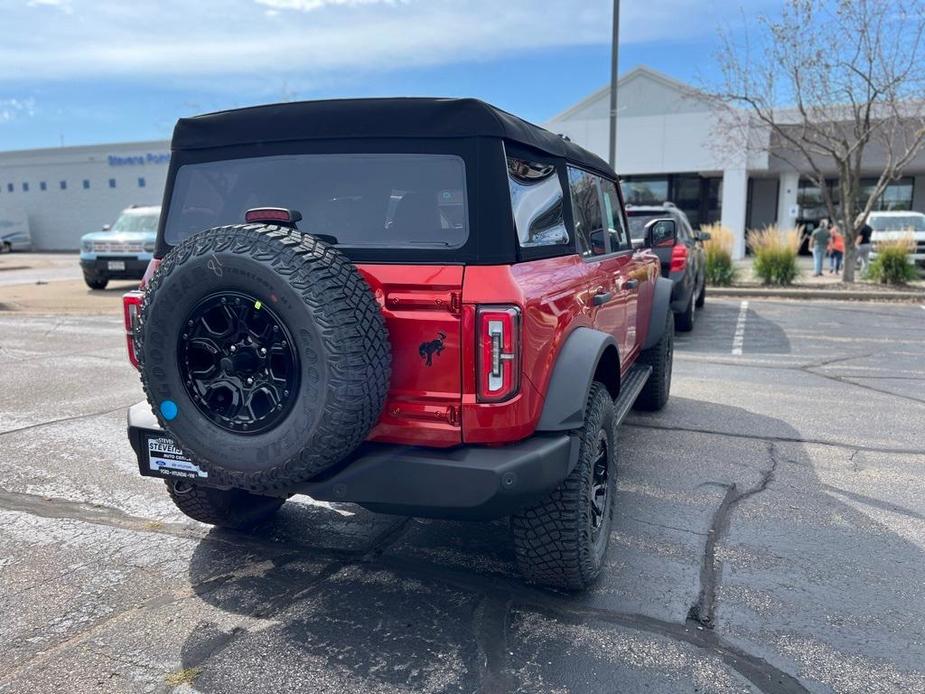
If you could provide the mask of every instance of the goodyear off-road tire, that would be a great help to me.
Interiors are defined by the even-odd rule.
[[[586,409],[584,428],[579,432],[581,438],[579,458],[574,470],[547,498],[537,505],[510,518],[518,568],[528,581],[542,585],[569,590],[585,590],[596,580],[604,564],[609,541],[614,505],[616,477],[616,423],[613,400],[603,384],[595,382],[592,386]],[[602,511],[596,514],[593,505],[594,490],[601,486],[595,474],[595,463],[599,461],[602,443],[606,446],[604,457],[607,473]]]
[[[212,484],[257,492],[285,491],[343,460],[364,440],[381,413],[389,385],[391,366],[390,346],[384,318],[370,288],[355,266],[338,250],[309,235],[272,225],[248,224],[214,228],[194,235],[167,254],[149,283],[141,309],[136,345],[144,391],[161,426],[174,437],[182,449],[207,473]],[[277,328],[270,352],[281,346],[291,351],[288,372],[298,386],[280,391],[280,414],[266,416],[264,424],[247,430],[233,429],[208,407],[191,379],[192,368],[179,360],[191,333],[200,326],[196,308],[227,296],[244,297],[250,308],[272,318]],[[222,358],[221,369],[243,382],[238,364]],[[248,313],[238,313],[228,321],[251,343],[250,334],[240,327]],[[262,364],[255,379],[265,378]]]
[[[678,331],[687,332],[693,330],[696,316],[695,299],[693,290],[691,296],[685,310],[681,313],[674,314],[675,323],[675,327]]]
[[[171,499],[180,511],[189,517],[200,522],[220,527],[234,529],[245,529],[255,526],[275,514],[285,501],[281,498],[261,496],[237,489],[223,490],[197,486],[184,481],[165,481]]]
[[[673,363],[674,341],[674,321],[669,310],[664,331],[658,343],[651,348],[642,352],[639,359],[640,363],[652,366],[652,372],[634,404],[635,409],[650,411],[657,411],[662,409],[669,400]]]
[[[701,289],[697,297],[695,304],[696,308],[701,308],[704,306],[707,292],[706,287],[706,280],[704,279],[702,284]]]

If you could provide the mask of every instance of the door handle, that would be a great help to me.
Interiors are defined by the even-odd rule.
[[[637,289],[640,283],[638,279],[629,279],[623,286],[627,289]]]

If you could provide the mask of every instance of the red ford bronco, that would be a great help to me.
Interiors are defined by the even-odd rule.
[[[165,478],[169,495],[183,513],[205,523],[238,528],[259,523],[296,493],[327,501],[356,503],[377,512],[460,519],[509,517],[519,566],[530,581],[570,589],[585,589],[601,570],[610,537],[617,467],[617,426],[631,407],[657,411],[669,398],[673,348],[670,280],[661,277],[654,249],[676,243],[674,220],[652,219],[640,244],[630,241],[617,177],[604,161],[569,141],[475,99],[363,99],[269,105],[182,119],[177,123],[155,254],[141,289],[124,298],[129,354],[140,373],[147,399],[128,410],[128,431],[142,475]]]

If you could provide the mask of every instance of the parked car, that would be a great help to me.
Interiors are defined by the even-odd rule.
[[[20,209],[4,207],[0,212],[0,254],[15,251],[31,251],[32,243],[27,214]]]
[[[80,262],[86,284],[92,289],[105,289],[110,279],[141,279],[153,255],[160,209],[156,206],[133,206],[124,210],[113,225],[104,225],[101,231],[84,234],[81,239]]]
[[[696,316],[696,310],[704,306],[706,293],[705,269],[706,265],[703,242],[710,238],[709,234],[692,228],[686,215],[670,202],[659,206],[631,206],[627,208],[630,232],[635,243],[643,243],[646,225],[653,220],[663,217],[675,220],[678,231],[676,244],[653,249],[661,261],[662,275],[674,281],[671,304],[677,330],[686,332],[693,329]]]
[[[334,502],[353,502],[378,512],[457,519],[510,517],[515,553],[524,575],[534,582],[576,590],[589,586],[604,566],[614,507],[618,425],[629,409],[659,410],[669,399],[673,356],[672,281],[661,277],[653,247],[671,247],[678,229],[674,218],[652,219],[640,248],[631,245],[616,175],[603,160],[558,136],[477,100],[467,99],[366,99],[280,104],[180,119],[174,131],[166,194],[152,266],[141,289],[124,295],[129,358],[139,368],[147,400],[129,409],[128,430],[141,475],[162,478],[176,507],[192,518],[219,526],[246,527],[266,519],[294,493]]]
[[[905,211],[880,211],[869,214],[868,223],[872,230],[871,239],[872,247],[871,258],[876,257],[877,244],[884,241],[898,239],[908,234],[912,234],[915,242],[915,248],[911,258],[919,265],[925,265],[925,214],[919,212]]]

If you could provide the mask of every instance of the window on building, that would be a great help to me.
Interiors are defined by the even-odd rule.
[[[66,190],[67,188],[67,182],[66,180],[62,180],[59,182],[59,186],[61,190]]]
[[[146,181],[144,177],[139,177],[138,180],[138,188],[142,188],[146,186]]]
[[[631,248],[631,242],[625,226],[620,206],[620,202],[616,186],[612,181],[601,179],[601,189],[604,206],[604,218],[607,225],[611,252]]]
[[[621,184],[626,204],[639,205],[660,205],[669,199],[669,177],[627,177],[622,180]]]
[[[90,188],[90,182],[88,179],[84,179],[82,183],[83,189],[85,189],[86,190]]]
[[[22,185],[22,191],[24,192],[28,192],[29,190],[29,186],[28,182],[23,182]]]
[[[47,182],[43,181],[41,181],[40,184],[40,190],[43,191],[47,191]]]
[[[585,257],[589,257],[606,254],[607,250],[603,226],[602,209],[598,186],[598,177],[576,168],[569,167],[568,175],[575,230],[577,250],[579,254]]]
[[[876,211],[911,211],[913,198],[914,178],[906,177],[894,182],[889,183],[881,196],[874,204],[872,209]],[[860,188],[859,205],[865,206],[877,183],[877,179],[861,179]]]
[[[116,179],[112,178],[110,178],[108,182],[110,188],[116,188]]]
[[[12,183],[8,183],[7,185],[7,189],[10,193],[14,192],[14,184]]]
[[[520,246],[524,248],[568,244],[569,238],[563,215],[563,191],[555,166],[551,164],[527,161],[509,156],[507,160],[510,192],[513,216]]]

